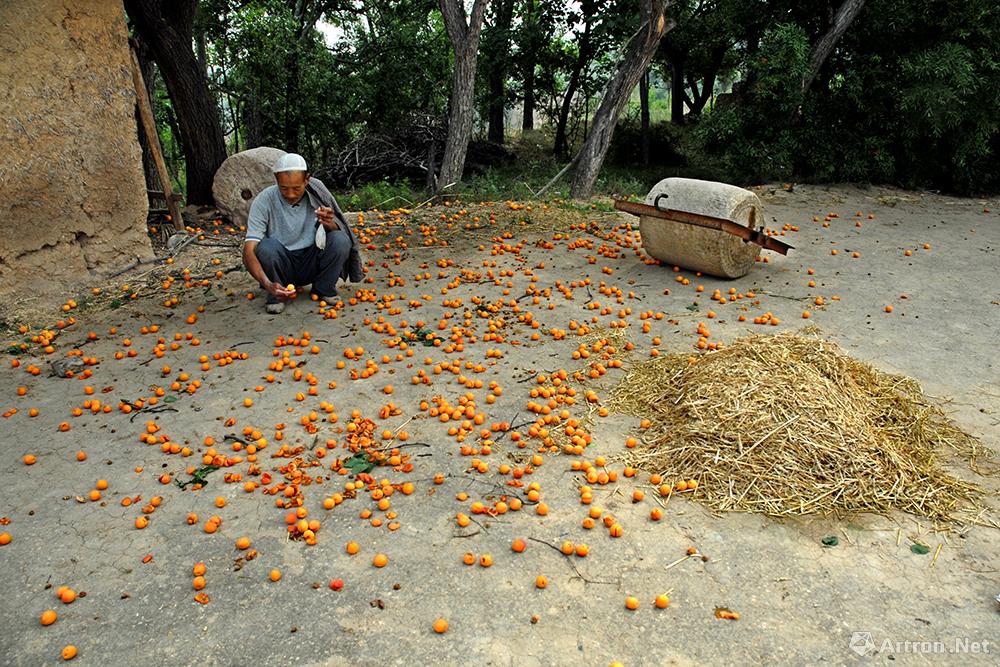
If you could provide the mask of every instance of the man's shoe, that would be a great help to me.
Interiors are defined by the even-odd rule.
[[[266,303],[266,312],[269,314],[278,314],[282,313],[285,308],[285,302]]]
[[[313,292],[313,293],[319,301],[324,301],[328,303],[331,303],[335,301],[339,298],[337,293],[330,295],[324,295],[317,292]]]

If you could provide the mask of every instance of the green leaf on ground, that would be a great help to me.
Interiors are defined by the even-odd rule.
[[[375,468],[375,463],[369,460],[369,458],[366,454],[358,453],[343,462],[343,465],[349,469],[355,475],[368,472]]]
[[[839,538],[836,536],[829,536],[822,538],[821,542],[824,546],[831,547],[837,546],[839,543]]]
[[[203,485],[203,486],[207,484],[207,475],[219,469],[219,466],[211,465],[206,465],[194,471],[190,480],[182,482],[179,478],[175,482],[179,488],[184,489],[189,485],[197,483]]]
[[[930,552],[930,548],[922,544],[913,544],[910,548],[911,552],[921,555],[925,555]]]

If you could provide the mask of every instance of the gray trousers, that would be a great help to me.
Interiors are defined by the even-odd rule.
[[[265,238],[258,243],[255,249],[255,253],[265,273],[269,279],[282,285],[293,284],[298,287],[311,284],[313,293],[329,297],[337,295],[336,284],[342,273],[350,251],[350,240],[344,232],[336,230],[327,232],[326,247],[322,251],[314,245],[298,250],[289,250],[276,240],[271,238]],[[267,302],[271,303],[277,300],[268,293]]]

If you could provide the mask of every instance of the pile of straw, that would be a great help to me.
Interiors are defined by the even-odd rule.
[[[982,490],[976,485],[950,477],[938,467],[936,457],[946,445],[974,466],[980,447],[976,440],[950,423],[941,411],[928,403],[915,380],[881,372],[848,356],[836,345],[816,337],[788,333],[774,336],[752,335],[720,350],[695,356],[671,355],[635,366],[613,392],[612,409],[652,421],[643,434],[643,441],[624,455],[626,463],[663,475],[665,480],[696,478],[700,483],[694,496],[714,511],[748,511],[774,516],[868,512],[886,515],[895,509],[943,522],[958,521],[957,514],[979,509]]]

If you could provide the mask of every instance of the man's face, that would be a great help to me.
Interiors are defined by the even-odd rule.
[[[297,204],[304,194],[306,185],[308,181],[308,175],[302,171],[297,171],[293,172],[280,172],[275,175],[280,192],[284,199],[291,205]]]

